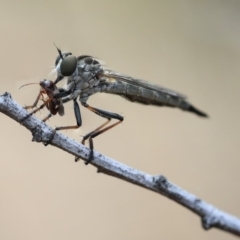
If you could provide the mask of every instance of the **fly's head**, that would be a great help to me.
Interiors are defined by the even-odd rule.
[[[63,79],[65,77],[71,76],[76,70],[77,66],[77,58],[74,56],[69,52],[63,52],[58,48],[56,47],[58,51],[59,55],[57,57],[55,61],[55,68],[58,74],[58,78],[55,82],[55,84],[59,81]]]
[[[57,56],[55,63],[55,67],[56,67],[58,73],[64,77],[71,76],[75,71],[77,67],[77,59],[76,57],[71,54],[73,53],[67,52],[63,52],[62,54]]]

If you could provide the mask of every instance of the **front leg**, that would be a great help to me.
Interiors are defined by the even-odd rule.
[[[60,91],[57,93],[55,93],[54,92],[53,97],[59,99],[57,98],[62,98],[66,97],[71,94],[71,92],[69,89],[68,91],[62,88],[58,89]]]
[[[73,81],[68,84],[67,84],[65,88],[58,88],[59,92],[53,94],[54,98],[62,98],[63,103],[67,102],[71,100],[76,99],[81,92],[81,90],[75,88],[76,86],[76,85],[75,81]]]
[[[48,141],[43,144],[46,146],[53,140],[53,139],[56,132],[56,131],[61,130],[71,129],[75,129],[79,128],[82,124],[82,120],[79,106],[76,100],[77,99],[73,100],[74,102],[74,110],[76,121],[77,122],[76,125],[72,126],[68,126],[56,127],[52,134],[51,135]]]

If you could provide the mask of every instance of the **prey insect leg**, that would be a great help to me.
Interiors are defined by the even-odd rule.
[[[28,106],[23,107],[26,109],[31,109],[37,106],[37,104],[39,101],[42,94],[40,91],[35,101],[32,105]]]
[[[93,145],[93,138],[94,138],[112,128],[121,123],[124,119],[121,115],[114,113],[106,111],[89,106],[87,103],[83,102],[82,101],[82,105],[91,111],[95,113],[100,116],[108,119],[107,122],[106,122],[94,130],[87,134],[83,137],[82,144],[84,144],[87,139],[89,139],[90,151],[89,159],[87,160],[85,164],[87,165],[88,164],[92,161],[94,156],[93,153],[94,146]],[[112,120],[110,119],[115,119],[119,120],[119,121],[107,127],[104,127]],[[78,161],[79,158],[78,159],[76,156],[75,161]]]
[[[41,120],[44,122],[46,122],[51,116],[52,118],[52,114],[50,113],[49,112],[48,116],[47,116],[43,119]]]
[[[26,116],[20,121],[21,123],[21,124],[27,119],[35,113],[44,108],[52,99],[53,98],[49,98],[49,99],[45,101],[42,105],[39,105],[41,106],[37,108]],[[38,100],[40,100],[38,98],[40,98],[41,94],[39,94],[37,99]],[[37,102],[38,102],[38,101],[34,101]]]

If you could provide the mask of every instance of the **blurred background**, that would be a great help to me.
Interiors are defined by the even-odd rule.
[[[97,94],[91,97],[88,103],[96,107],[121,114],[125,117],[124,123],[94,140],[96,150],[125,164],[151,174],[162,174],[176,184],[228,213],[240,217],[240,191],[239,187],[240,175],[240,111],[239,107],[240,101],[240,2],[232,0],[228,1],[183,1],[143,1],[139,0],[125,1],[100,0],[96,1],[10,1],[0,0],[0,27],[1,33],[0,56],[1,71],[0,86],[1,94],[8,90],[16,101],[23,105],[33,104],[40,88],[36,84],[17,91],[20,85],[31,82],[38,82],[44,78],[48,78],[57,54],[53,41],[63,50],[67,50],[76,55],[89,54],[103,60],[110,69],[161,85],[187,95],[192,104],[210,115],[208,120],[177,109],[152,107],[129,102],[117,96],[104,94]],[[9,240],[32,239],[39,240],[88,239],[139,239],[235,239],[232,235],[213,229],[207,232],[202,230],[199,217],[175,203],[162,196],[114,178],[101,174],[97,174],[95,168],[91,166],[86,167],[82,161],[75,163],[74,157],[56,148],[31,142],[31,133],[17,123],[0,113],[0,136],[1,149],[0,172],[0,239]],[[78,130],[63,131],[65,134],[80,141],[82,136],[105,121],[86,109],[81,108],[84,125]],[[65,117],[53,117],[48,123],[52,126],[70,125],[75,124],[72,102],[65,105]],[[43,111],[36,117],[43,118],[48,112]]]

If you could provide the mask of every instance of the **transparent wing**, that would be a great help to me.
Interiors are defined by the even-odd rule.
[[[170,90],[166,88],[162,87],[158,85],[152,84],[146,81],[141,80],[133,78],[129,76],[109,70],[104,70],[102,74],[101,72],[101,76],[103,76],[107,78],[107,80],[112,81],[113,81],[113,79],[117,81],[121,81],[129,84],[147,89],[154,91],[156,91],[160,93],[164,93],[168,95],[183,99],[186,99],[186,96],[177,92]]]

